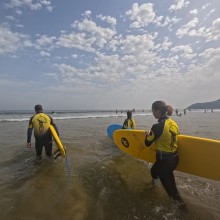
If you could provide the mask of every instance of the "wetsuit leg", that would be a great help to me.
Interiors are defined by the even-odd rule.
[[[39,139],[35,139],[35,145],[36,153],[37,157],[41,157],[42,153],[43,146],[43,142]]]
[[[182,201],[182,200],[176,186],[175,178],[173,172],[177,166],[178,164],[179,159],[177,155],[176,157],[175,157],[168,159],[164,159],[160,160],[160,168],[159,177],[161,181],[163,186],[170,198],[171,198],[177,201]]]
[[[48,157],[52,156],[52,141],[48,141],[50,142],[46,142],[44,146],[45,146],[45,150],[46,154]]]
[[[155,179],[159,178],[160,165],[159,161],[156,161],[152,167],[151,168],[151,175],[153,179]]]

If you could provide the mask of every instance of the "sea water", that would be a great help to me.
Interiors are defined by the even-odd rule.
[[[33,220],[37,219],[64,220],[106,220],[167,219],[207,220],[220,219],[220,182],[194,176],[175,171],[175,176],[178,189],[187,206],[187,210],[181,210],[170,200],[161,185],[152,186],[150,172],[151,164],[136,159],[126,155],[118,149],[107,135],[106,130],[110,124],[122,124],[126,117],[125,112],[105,111],[60,111],[54,114],[48,112],[54,119],[58,127],[61,139],[67,150],[67,160],[60,158],[53,160],[47,159],[44,153],[42,162],[35,162],[34,137],[32,137],[32,149],[26,148],[26,138],[28,122],[33,112],[23,111],[5,111],[0,113],[0,220]],[[186,115],[172,117],[179,125],[182,134],[215,139],[220,139],[220,111],[188,111]],[[149,129],[156,121],[150,111],[140,111],[133,114],[137,124],[137,129]],[[216,167],[216,172],[219,172],[219,167]]]

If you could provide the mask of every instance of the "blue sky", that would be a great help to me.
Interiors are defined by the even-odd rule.
[[[156,100],[163,100],[175,108],[184,108],[196,102],[213,101],[220,98],[220,18],[219,14],[220,0],[209,1],[205,0],[196,1],[190,0],[143,1],[117,0],[52,0],[2,0],[0,6],[0,110],[15,109],[32,109],[35,104],[41,103],[45,109],[69,110],[74,109],[150,109],[152,103]]]

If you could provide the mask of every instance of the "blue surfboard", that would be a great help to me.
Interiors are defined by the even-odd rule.
[[[107,129],[107,133],[108,137],[111,137],[109,138],[113,139],[113,134],[115,130],[122,129],[122,126],[124,125],[118,124],[113,124],[109,125]]]

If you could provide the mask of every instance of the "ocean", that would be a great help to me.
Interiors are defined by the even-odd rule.
[[[32,111],[0,111],[0,187],[0,220],[7,220],[103,220],[141,220],[145,219],[152,220],[170,219],[203,220],[220,220],[220,182],[186,174],[174,171],[178,189],[187,206],[186,210],[179,209],[168,197],[161,185],[152,186],[150,172],[151,164],[131,157],[120,151],[106,133],[107,127],[111,124],[122,124],[126,117],[125,112],[105,111],[58,111],[54,114],[48,111],[55,121],[60,133],[60,137],[67,150],[67,160],[60,158],[56,160],[47,159],[44,153],[43,159],[40,163],[35,160],[35,150],[33,146],[30,150],[26,146],[26,137],[28,121],[33,113]],[[220,110],[209,111],[199,110],[191,110],[185,115],[172,117],[179,125],[181,134],[208,138],[220,140]],[[151,111],[136,111],[133,116],[137,124],[137,129],[150,129],[155,120]],[[32,144],[34,147],[34,140],[32,136]],[[215,167],[218,173],[219,167]]]

